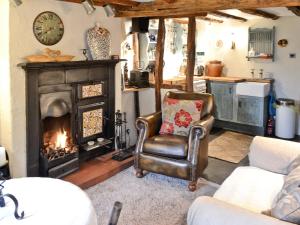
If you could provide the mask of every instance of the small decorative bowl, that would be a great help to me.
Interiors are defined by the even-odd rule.
[[[98,143],[99,142],[103,142],[104,140],[104,138],[97,138]]]
[[[89,141],[86,143],[90,146],[94,145],[96,143],[93,141]]]

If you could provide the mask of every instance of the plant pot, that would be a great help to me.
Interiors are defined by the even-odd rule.
[[[219,77],[222,75],[222,71],[224,66],[221,61],[213,60],[215,61],[209,61],[208,65],[207,63],[206,66],[206,76]]]

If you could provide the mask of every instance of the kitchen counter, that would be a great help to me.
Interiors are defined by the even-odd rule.
[[[234,83],[245,82],[252,82],[269,83],[273,83],[274,81],[274,79],[264,79],[256,78],[236,77],[219,77],[201,76],[194,76],[194,81],[200,80],[204,80],[212,82]],[[175,88],[181,90],[185,90],[186,79],[185,76],[178,76],[171,79],[165,80],[163,81],[162,88]],[[154,85],[154,81],[150,82],[152,88]]]

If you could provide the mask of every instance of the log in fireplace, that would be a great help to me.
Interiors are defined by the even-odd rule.
[[[46,176],[59,178],[71,173],[79,168],[79,163],[106,153],[112,150],[114,137],[115,87],[115,66],[120,60],[100,60],[98,61],[86,61],[39,63],[31,63],[21,64],[22,68],[26,71],[26,86],[27,146],[26,150],[27,156],[27,176]]]

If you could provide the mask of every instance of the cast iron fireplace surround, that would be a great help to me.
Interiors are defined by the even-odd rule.
[[[26,134],[27,144],[26,148],[27,166],[27,176],[43,176],[60,177],[74,171],[78,166],[79,161],[84,161],[111,151],[113,143],[114,133],[115,93],[115,65],[121,60],[99,60],[93,61],[54,62],[46,63],[31,63],[21,64],[22,68],[26,71]],[[105,144],[90,148],[86,142],[98,140],[96,138],[104,138],[107,142]],[[67,136],[63,141],[64,146],[54,146],[52,143],[54,139],[60,141],[58,133],[63,133]],[[62,149],[67,152],[66,157],[62,157],[62,160],[56,158],[62,154]],[[57,133],[52,137],[53,129],[57,129]],[[65,164],[64,168],[58,164],[60,160],[62,164]],[[56,124],[62,124],[58,130]],[[56,165],[58,169],[50,168]],[[48,164],[48,159],[55,159],[51,161]]]

